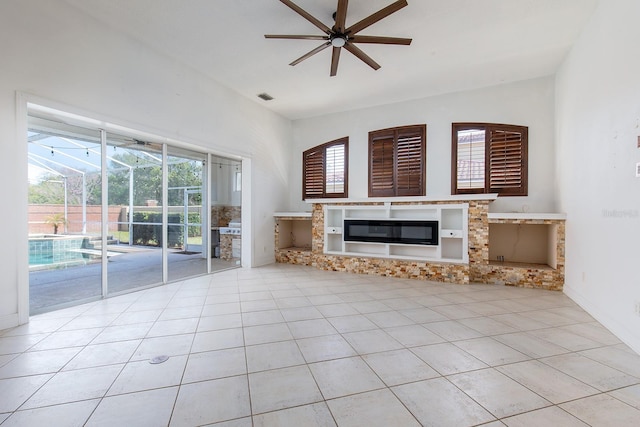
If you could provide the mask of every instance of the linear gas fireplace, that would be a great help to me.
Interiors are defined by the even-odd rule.
[[[438,245],[438,221],[432,220],[344,220],[344,241],[361,242],[397,243],[408,244],[431,245]]]

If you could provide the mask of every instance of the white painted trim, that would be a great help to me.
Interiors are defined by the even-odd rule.
[[[155,130],[137,123],[129,123],[69,105],[24,92],[16,91],[16,151],[22,154],[18,157],[23,160],[23,178],[17,177],[19,182],[27,182],[27,157],[28,153],[27,134],[27,118],[30,111],[35,111],[69,123],[135,137],[204,153],[243,161],[243,193],[242,197],[243,217],[243,247],[242,266],[252,266],[251,211],[250,197],[251,193],[251,153],[240,150],[232,155],[226,151],[204,146],[180,135],[165,137],[167,131]],[[18,313],[13,315],[17,320],[9,322],[7,328],[29,322],[29,281],[28,258],[28,229],[27,218],[28,192],[26,188],[17,209],[22,211],[24,222],[16,225],[21,228],[24,238],[15,243],[16,249],[22,255],[18,256],[17,273]],[[163,255],[163,283],[167,283],[168,274],[167,270],[166,251]],[[167,242],[165,225],[163,232],[164,236],[163,242]],[[166,165],[166,151],[163,155],[163,165]],[[2,329],[4,318],[0,318],[0,329]],[[166,193],[162,200],[167,200]],[[166,214],[162,216],[166,219]]]
[[[24,192],[19,193],[18,198],[13,208],[21,212],[23,221],[12,226],[18,227],[20,231],[17,235],[22,236],[18,241],[13,243],[18,254],[16,269],[17,284],[16,282],[18,299],[17,304],[17,313],[15,317],[15,323],[10,326],[28,323],[30,314],[29,299],[29,274],[28,255],[29,249],[28,238],[28,188],[24,188]],[[17,183],[24,183],[28,182],[28,168],[27,164],[28,150],[27,134],[28,126],[27,119],[29,98],[20,92],[16,92],[16,138],[14,146],[15,150],[21,154],[18,157],[22,163],[19,167],[21,168],[21,176],[15,178]],[[0,318],[0,329],[3,329],[3,322]]]
[[[241,205],[241,226],[242,230],[241,239],[241,267],[255,267],[261,264],[256,264],[255,257],[255,249],[252,241],[254,220],[252,212],[253,203],[252,186],[253,174],[251,158],[243,158],[241,166],[242,175],[241,178],[242,182]]]
[[[19,318],[18,314],[13,314],[1,317],[0,318],[0,331],[18,326],[22,324],[27,322],[19,322]]]

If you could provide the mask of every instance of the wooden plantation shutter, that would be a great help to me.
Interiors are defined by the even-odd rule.
[[[420,125],[374,131],[369,133],[369,197],[415,196],[425,194],[425,141],[426,125]]]
[[[324,149],[313,149],[303,153],[303,199],[312,198],[321,198],[324,193]]]
[[[488,150],[489,154],[488,158],[489,168],[489,191],[506,195],[526,195],[526,162],[524,161],[526,157],[526,133],[519,129],[497,128],[492,128],[488,133]]]
[[[382,135],[372,138],[369,149],[369,157],[370,161],[369,170],[370,175],[369,180],[369,196],[394,196],[394,145],[393,134],[388,135]]]
[[[453,123],[452,128],[452,194],[485,193],[496,193],[500,195],[517,196],[526,196],[528,189],[527,173],[528,155],[528,128],[523,126],[480,123]]]
[[[424,133],[419,129],[409,129],[407,130],[398,132],[396,165],[396,188],[398,196],[402,196],[423,195],[422,191],[423,185],[424,169],[423,155],[424,151],[423,147]]]
[[[303,175],[302,179],[303,195],[303,200],[315,198],[347,197],[348,179],[348,136],[310,149],[303,152]]]

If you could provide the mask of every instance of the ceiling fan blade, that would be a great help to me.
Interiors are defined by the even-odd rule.
[[[351,43],[344,44],[344,48],[371,67],[375,70],[378,70],[381,66],[377,63],[370,57],[361,50]]]
[[[336,13],[334,30],[338,33],[344,33],[345,27],[346,18],[348,6],[348,0],[338,0],[338,3]]]
[[[413,39],[407,38],[386,37],[380,36],[375,36],[353,35],[355,36],[349,37],[349,41],[353,43],[364,43],[383,44],[406,45],[410,45]]]
[[[327,34],[331,34],[331,29],[324,24],[313,16],[298,6],[290,0],[279,0],[293,10],[313,24]]]
[[[349,34],[353,35],[397,11],[403,8],[408,5],[407,0],[397,0],[397,1],[373,14],[366,18],[358,22],[350,27],[346,29],[345,34],[349,35]]]
[[[273,35],[269,34],[264,36],[265,38],[270,39],[290,39],[311,40],[328,40],[329,38],[328,36],[312,35]]]
[[[337,71],[339,60],[341,49],[340,47],[333,47],[330,76],[335,76],[337,73]]]
[[[327,42],[314,49],[297,59],[290,63],[289,65],[294,66],[308,58],[316,54],[325,49],[331,45],[330,41]]]

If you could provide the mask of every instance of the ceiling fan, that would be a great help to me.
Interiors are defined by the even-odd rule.
[[[341,51],[343,47],[375,70],[379,69],[380,65],[355,45],[355,43],[384,44],[409,45],[413,39],[405,38],[358,35],[359,32],[377,22],[408,5],[407,0],[399,0],[348,27],[345,26],[348,4],[348,0],[338,0],[336,12],[334,13],[335,25],[331,28],[289,0],[279,0],[325,33],[322,35],[264,35],[268,39],[290,39],[313,40],[323,40],[324,43],[289,64],[293,66],[331,46],[333,46],[330,76],[336,76]]]

